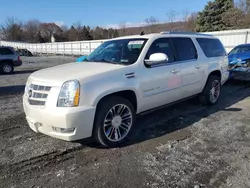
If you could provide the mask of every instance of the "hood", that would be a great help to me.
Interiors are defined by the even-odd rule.
[[[228,56],[229,62],[229,64],[235,64],[241,62],[238,60],[244,61],[248,59],[250,59],[250,53],[249,52],[247,53],[241,53],[233,54]]]
[[[123,65],[112,64],[108,63],[82,62],[84,63],[70,63],[62,65],[52,67],[43,69],[35,72],[31,74],[30,78],[34,80],[43,81],[41,82],[57,83],[61,83],[73,79],[78,79],[80,80],[88,77],[94,75],[110,71],[124,67]]]

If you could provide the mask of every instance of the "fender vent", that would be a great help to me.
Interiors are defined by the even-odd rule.
[[[134,76],[136,75],[132,72],[133,73],[129,73],[125,74],[125,77],[129,79],[132,78],[136,77]]]

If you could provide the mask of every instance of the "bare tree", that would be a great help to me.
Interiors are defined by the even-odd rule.
[[[155,17],[151,16],[150,17],[145,19],[145,22],[149,25],[154,25],[158,23],[158,21]]]
[[[56,34],[57,35],[61,35],[59,34],[63,31],[62,30],[59,26],[54,23],[41,23],[39,29],[41,31],[41,35],[45,38],[50,41],[50,40],[52,36],[52,35]]]
[[[181,16],[181,20],[185,22],[187,22],[189,18],[191,13],[190,12],[188,9],[186,9],[182,11]]]
[[[196,25],[197,15],[199,15],[195,12],[191,13],[193,12],[191,12],[187,9],[185,9],[184,11],[183,9],[181,16],[181,20],[183,23],[183,29],[187,31],[195,31]]]
[[[81,21],[77,21],[77,22],[73,24],[73,25],[75,29],[77,34],[77,38],[76,39],[77,41],[81,39],[81,32],[83,28]]]
[[[150,17],[145,19],[145,21],[148,26],[150,30],[150,32],[156,32],[157,30],[157,25],[159,22],[155,17],[151,16]]]
[[[177,12],[173,10],[170,11],[166,13],[168,14],[166,14],[169,22],[173,23],[174,22],[175,22],[177,14]]]
[[[186,29],[190,31],[196,31],[196,23],[198,15],[198,13],[196,12],[194,12],[190,14],[187,20],[187,28]]]
[[[7,18],[5,22],[5,23],[0,26],[1,37],[5,40],[15,41],[20,40],[21,40],[22,36],[22,23],[17,20],[13,17],[11,18]]]
[[[63,25],[60,27],[64,33],[66,30],[67,32],[68,28],[66,25]]]
[[[37,36],[38,38],[39,32],[40,22],[37,20],[31,20],[27,22],[24,26],[24,34],[25,32],[24,36],[26,40],[26,41],[31,42],[36,42],[37,40]]]
[[[119,32],[120,30],[119,34],[120,36],[124,36],[127,35],[127,27],[125,22],[122,22],[119,26]]]
[[[68,29],[68,30],[64,32],[67,37],[69,41],[77,41],[78,36],[77,31],[73,25]]]
[[[228,27],[226,28],[233,29],[242,29],[249,28],[250,22],[250,14],[245,12],[238,8],[234,8],[236,7],[232,8],[228,11],[222,14],[222,19],[223,23]]]
[[[240,9],[241,10],[246,14],[249,14],[250,12],[250,0],[236,0],[235,3],[235,7]]]

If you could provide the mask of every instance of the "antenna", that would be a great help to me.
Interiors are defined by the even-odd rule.
[[[141,35],[145,35],[144,31],[141,31],[140,35],[143,36]]]

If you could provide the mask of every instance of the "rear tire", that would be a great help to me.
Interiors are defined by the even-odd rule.
[[[14,68],[12,64],[7,62],[4,62],[0,64],[0,72],[3,74],[12,74],[14,72]]]
[[[112,148],[121,146],[129,136],[135,120],[135,110],[132,104],[128,100],[121,97],[115,96],[111,96],[101,101],[98,105],[96,113],[94,126],[93,137],[95,140],[103,146]]]
[[[203,90],[199,97],[200,98],[200,102],[204,105],[213,105],[217,103],[220,97],[221,89],[221,80],[218,76],[212,75],[211,74],[208,78],[207,82],[204,89]]]

